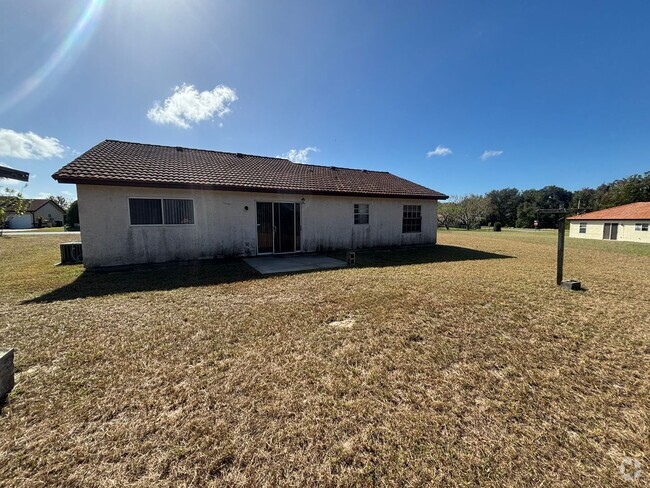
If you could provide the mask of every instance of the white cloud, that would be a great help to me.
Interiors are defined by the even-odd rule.
[[[491,158],[499,156],[504,153],[503,152],[502,150],[485,150],[481,156],[481,160],[484,161]]]
[[[70,197],[74,197],[75,195],[74,193],[69,191],[63,190],[60,193],[65,196]]]
[[[317,152],[320,150],[316,147],[307,147],[302,149],[292,149],[277,157],[282,157],[290,160],[295,163],[304,164],[309,163],[309,152]]]
[[[42,137],[32,132],[21,133],[8,129],[0,128],[0,156],[24,159],[45,159],[55,157],[62,157],[65,149],[55,137]]]
[[[221,118],[231,111],[229,106],[238,99],[235,92],[232,88],[222,85],[216,86],[213,90],[200,92],[192,85],[185,84],[174,87],[174,93],[163,102],[162,106],[158,100],[147,113],[147,117],[156,124],[170,124],[185,128],[190,128],[191,124],[214,118],[215,115]]]
[[[426,157],[430,158],[434,156],[446,156],[452,154],[452,150],[450,148],[439,145],[438,145],[435,150],[431,150],[427,152]]]
[[[0,194],[6,188],[23,191],[27,187],[26,183],[18,180],[8,179],[0,179]]]

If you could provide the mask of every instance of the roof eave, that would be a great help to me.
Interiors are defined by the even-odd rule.
[[[590,217],[584,218],[577,216],[578,217],[573,217],[566,219],[572,221],[633,221],[646,220],[650,220],[650,216],[642,217]]]
[[[59,183],[94,185],[164,188],[190,189],[197,190],[229,191],[263,193],[280,193],[295,194],[341,196],[352,196],[382,198],[399,198],[413,200],[444,200],[450,197],[443,194],[417,195],[395,194],[383,193],[316,190],[295,189],[274,187],[255,187],[228,185],[216,185],[181,183],[155,182],[149,182],[126,180],[102,179],[91,179],[68,177],[56,173],[51,176]]]

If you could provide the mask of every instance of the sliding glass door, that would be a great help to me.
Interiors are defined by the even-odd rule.
[[[290,253],[300,251],[301,208],[299,203],[270,202],[257,202],[257,211],[258,254],[279,253]]]

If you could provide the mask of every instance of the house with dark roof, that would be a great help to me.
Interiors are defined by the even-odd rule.
[[[24,213],[17,215],[12,206],[8,205],[6,209],[7,213],[7,220],[6,227],[9,229],[26,229],[40,227],[63,226],[66,212],[61,206],[54,201],[47,199],[32,199]],[[0,207],[5,202],[10,202],[10,199],[0,199]]]
[[[650,243],[650,202],[638,202],[570,217],[566,220],[570,221],[570,237],[605,240],[615,240]]]
[[[76,184],[77,188],[85,267],[95,267],[180,260],[210,259],[220,256],[242,256],[313,252],[340,249],[431,244],[436,243],[437,221],[437,201],[448,196],[386,172],[294,163],[286,159],[225,152],[105,140],[81,155],[52,175],[58,182]]]

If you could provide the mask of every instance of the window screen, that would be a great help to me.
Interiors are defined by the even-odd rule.
[[[354,204],[354,224],[369,224],[369,204]]]
[[[579,229],[579,233],[586,233],[587,229],[587,223],[580,223]]]
[[[194,224],[193,200],[188,199],[163,199],[164,217],[164,224]]]
[[[402,233],[410,233],[421,232],[421,205],[403,205],[403,222]]]
[[[130,219],[131,225],[158,225],[163,224],[161,202],[159,199],[130,198],[129,203]]]

